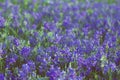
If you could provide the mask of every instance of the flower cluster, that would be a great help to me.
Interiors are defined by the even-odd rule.
[[[106,0],[99,2],[99,0],[92,1],[92,0],[52,0],[1,0],[0,3],[0,80],[119,80],[120,70],[120,11],[119,0]]]

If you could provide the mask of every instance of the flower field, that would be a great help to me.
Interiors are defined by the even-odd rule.
[[[119,0],[0,0],[0,80],[120,80],[120,9]]]

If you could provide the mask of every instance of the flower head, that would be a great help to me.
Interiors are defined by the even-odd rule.
[[[0,80],[5,80],[4,74],[0,73]]]
[[[16,37],[13,41],[13,42],[15,46],[19,46],[19,41]]]
[[[4,18],[0,16],[0,28],[4,28],[5,26],[5,19]]]
[[[21,51],[21,54],[24,56],[28,56],[29,55],[31,50],[30,49],[29,47],[23,47]]]

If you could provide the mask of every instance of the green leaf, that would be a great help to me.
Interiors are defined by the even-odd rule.
[[[4,72],[5,70],[4,71],[5,67],[4,69],[5,65],[4,61],[0,56],[0,72]]]
[[[5,0],[0,0],[0,2],[5,2]]]
[[[111,4],[115,3],[117,1],[113,0],[108,0],[108,3]]]
[[[87,13],[92,14],[93,12],[93,10],[92,9],[89,9],[88,8]]]

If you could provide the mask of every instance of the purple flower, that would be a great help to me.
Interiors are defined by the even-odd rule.
[[[19,79],[22,80],[27,80],[27,75],[24,71],[20,70],[18,74],[19,74]]]
[[[19,46],[19,41],[16,37],[13,41],[13,42],[15,46]]]
[[[119,66],[120,64],[120,58],[116,58],[115,61],[116,66]]]
[[[0,16],[0,28],[4,28],[5,26],[5,19],[4,18]]]
[[[42,18],[42,14],[41,13],[33,12],[32,13],[33,18],[34,16],[35,22],[35,23],[39,23]]]
[[[58,68],[54,68],[56,67],[51,66],[50,70],[47,72],[47,76],[48,76],[50,80],[57,80],[59,78],[60,74],[60,69]]]
[[[23,34],[23,30],[21,29],[19,29],[18,32],[19,35]]]
[[[33,24],[31,27],[31,29],[34,29],[34,31],[37,27],[37,25]]]
[[[67,18],[63,20],[62,26],[66,27],[65,28],[65,29],[69,29],[71,26],[72,25],[70,21],[71,20],[70,17],[67,17]]]
[[[31,70],[35,70],[35,66],[36,67],[34,62],[33,61],[29,61],[27,64],[28,64],[31,69]]]
[[[9,63],[6,65],[10,64],[8,65],[12,65],[17,61],[18,57],[16,54],[11,54],[7,57],[6,62],[7,63]]]
[[[114,72],[116,70],[116,66],[115,63],[110,63],[110,65],[109,65],[112,71]]]
[[[23,47],[21,51],[21,54],[26,57],[30,54],[30,50],[31,51],[29,47]]]
[[[31,47],[35,47],[36,46],[38,41],[37,40],[37,39],[33,37],[29,37],[31,38],[29,39]]]
[[[105,65],[103,71],[105,75],[109,70],[111,68],[107,65]]]
[[[4,74],[0,73],[0,80],[5,80]]]
[[[48,23],[44,23],[44,28],[45,30],[49,30],[50,27]]]
[[[119,58],[120,56],[120,51],[117,51],[116,54]]]
[[[76,80],[77,77],[76,74],[75,70],[73,68],[69,68],[68,71],[67,76],[66,74],[65,80]]]
[[[23,64],[22,67],[22,71],[25,71],[23,72],[27,74],[30,73],[31,70],[29,65],[27,64]]]

